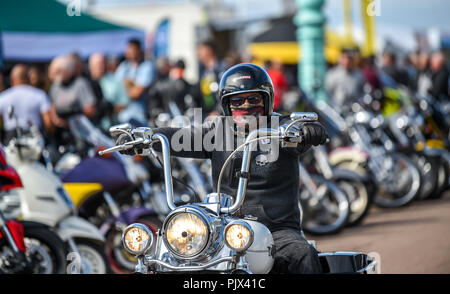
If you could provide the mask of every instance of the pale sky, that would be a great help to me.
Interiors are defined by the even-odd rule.
[[[382,39],[387,38],[395,40],[407,47],[414,46],[413,34],[415,30],[425,30],[436,29],[445,32],[450,32],[450,0],[374,0],[380,4],[380,15],[376,17],[376,31],[378,38]],[[236,8],[239,16],[250,18],[260,18],[264,16],[276,16],[281,13],[283,0],[219,0],[221,2]],[[342,0],[326,0],[323,10],[327,19],[327,25],[338,31],[343,31],[343,19]],[[136,5],[148,3],[164,3],[176,5],[178,3],[193,2],[202,3],[215,0],[81,0],[83,4],[90,1],[99,6],[124,5]],[[354,24],[354,33],[357,38],[362,35],[361,13],[360,0],[351,0]],[[80,0],[59,0],[63,2],[80,1]]]
[[[375,17],[376,25],[376,32],[379,38],[390,38],[407,47],[414,46],[413,32],[416,30],[425,30],[436,29],[446,33],[450,32],[450,1],[446,0],[378,0],[380,4],[380,15]],[[341,0],[327,0],[324,9],[328,23],[330,27],[339,31],[343,31],[343,13]],[[361,9],[358,0],[351,0],[355,31],[356,36],[361,30]]]

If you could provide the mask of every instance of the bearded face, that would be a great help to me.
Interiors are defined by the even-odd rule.
[[[230,110],[234,120],[239,126],[247,128],[249,123],[251,123],[255,117],[258,123],[260,117],[264,116],[264,100],[262,94],[255,92],[251,93],[247,93],[237,94],[229,98],[229,104]]]

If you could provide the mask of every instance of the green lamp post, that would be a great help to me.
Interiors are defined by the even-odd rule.
[[[298,70],[298,74],[299,84],[303,91],[315,100],[327,100],[327,97],[324,86],[326,67],[324,52],[324,29],[325,17],[322,11],[324,0],[296,0],[296,4],[298,8],[298,12],[294,18],[294,22],[297,26],[296,36],[299,44],[300,52]]]

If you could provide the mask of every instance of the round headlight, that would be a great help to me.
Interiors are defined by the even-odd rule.
[[[247,250],[253,242],[253,238],[254,234],[252,229],[249,224],[243,221],[235,221],[228,224],[225,228],[225,242],[228,247],[235,251],[239,252]]]
[[[124,248],[132,254],[139,255],[144,254],[151,246],[153,242],[153,235],[149,228],[142,224],[130,224],[124,231],[122,237],[122,241]]]
[[[184,212],[182,213],[178,213],[170,218],[165,226],[165,239],[169,249],[175,254],[185,258],[188,257],[193,257],[201,253],[208,243],[209,231],[207,224],[201,217],[193,213]]]

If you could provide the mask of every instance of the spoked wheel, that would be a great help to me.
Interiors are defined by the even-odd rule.
[[[104,247],[96,243],[89,240],[77,240],[76,242],[77,248],[80,254],[81,259],[81,263],[80,274],[107,274],[111,272],[104,250]]]
[[[362,221],[368,213],[371,206],[373,202],[373,198],[372,187],[368,187],[369,184],[364,182],[360,181],[345,179],[341,179],[336,181],[337,184],[341,190],[345,192],[346,195],[349,202],[350,213],[347,225],[349,226],[353,226],[357,225],[362,222]]]
[[[385,154],[387,155],[383,159],[382,165],[384,170],[388,175],[384,181],[379,183],[378,192],[375,198],[375,204],[384,208],[391,208],[400,207],[408,204],[416,198],[420,191],[421,183],[421,176],[419,170],[413,162],[405,154],[398,153]]]
[[[437,178],[435,190],[433,192],[430,196],[429,199],[437,199],[441,198],[448,187],[448,181],[450,177],[450,172],[448,163],[444,160],[439,160],[439,165],[437,171]]]
[[[439,162],[437,158],[428,156],[418,153],[414,153],[410,155],[411,160],[416,164],[419,169],[421,175],[422,181],[421,187],[417,199],[424,200],[430,197],[433,193],[437,184],[438,176]]]
[[[114,228],[107,234],[106,249],[106,254],[112,269],[115,273],[122,274],[128,274],[134,272],[137,263],[137,259],[133,255],[126,251],[122,244],[122,230]],[[157,232],[162,225],[162,223],[157,216],[145,216],[135,222],[137,223],[141,223],[147,226],[152,232],[155,240]],[[150,249],[149,253],[154,253],[156,248],[156,243],[155,241]]]
[[[25,225],[25,237],[24,239],[27,250],[27,258],[31,261],[33,273],[40,274],[64,274],[66,269],[66,264],[64,248],[64,242],[54,233],[45,228],[37,227],[33,227],[27,228]]]
[[[311,175],[311,176],[317,187],[316,192],[313,196],[305,187],[301,187],[299,207],[302,213],[302,227],[305,232],[318,235],[325,234],[330,234],[337,233],[346,226],[350,213],[348,200],[345,194],[337,185],[332,182],[327,180],[320,176],[316,175]]]

